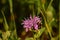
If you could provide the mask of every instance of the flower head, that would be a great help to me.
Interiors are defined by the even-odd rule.
[[[31,15],[29,19],[25,19],[22,24],[25,26],[23,26],[26,30],[26,32],[29,32],[27,31],[33,27],[35,30],[38,30],[38,24],[37,23],[41,22],[40,18],[36,16],[33,17],[33,19]]]

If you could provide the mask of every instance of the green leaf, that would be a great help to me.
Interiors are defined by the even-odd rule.
[[[0,40],[2,40],[2,38],[0,38]]]
[[[33,38],[28,38],[28,37],[24,40],[33,40]]]
[[[45,29],[45,27],[40,29],[39,30],[34,36],[34,38],[39,38],[41,36]]]
[[[3,18],[0,18],[0,23],[4,22],[3,21]]]
[[[4,24],[4,29],[7,31],[9,28],[6,18],[4,14],[3,10],[1,10],[3,17],[4,21],[3,26]]]

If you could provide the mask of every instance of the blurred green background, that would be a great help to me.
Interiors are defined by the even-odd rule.
[[[60,16],[59,12],[60,14],[59,9],[60,11],[59,7],[60,9],[59,0],[0,0],[0,40],[59,40],[60,38],[60,34],[59,27],[60,29],[59,25],[60,19],[59,17]],[[42,22],[41,29],[40,28],[38,33],[37,31],[37,35],[33,33],[35,33],[36,32],[32,32],[30,31],[26,33],[23,27],[23,25],[21,25],[23,19],[24,21],[24,18],[27,18],[31,15],[34,16],[35,15],[41,17]]]

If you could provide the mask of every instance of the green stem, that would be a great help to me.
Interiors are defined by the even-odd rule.
[[[47,8],[47,10],[48,10],[53,1],[54,0],[51,0]]]
[[[41,13],[44,19],[45,25],[51,38],[52,38],[51,31],[50,31],[50,28],[49,28],[50,26],[48,25],[48,23],[47,23],[46,19],[42,11],[40,10]],[[49,5],[48,5],[47,11],[52,3],[52,4],[53,0],[50,1]],[[44,11],[46,11],[44,10]],[[46,13],[46,12],[45,13]]]
[[[13,23],[13,25],[15,30],[14,31],[15,31],[15,34],[17,38],[17,32],[16,32],[16,24],[15,24],[15,18],[14,18],[14,14],[13,14],[13,5],[12,5],[13,3],[12,3],[12,0],[9,0],[9,4],[10,4],[10,12],[13,19],[13,20],[11,19],[11,23]],[[12,21],[13,21],[13,22]]]
[[[8,23],[7,24],[6,18],[2,9],[1,11],[4,18],[4,27],[7,32],[9,28]]]
[[[34,7],[33,8],[33,18],[35,16]]]
[[[45,25],[51,38],[52,38],[51,32],[48,24],[44,15],[42,11],[40,10],[41,13],[44,19]]]

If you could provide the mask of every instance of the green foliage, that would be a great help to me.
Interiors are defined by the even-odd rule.
[[[39,29],[38,32],[37,31],[35,35],[34,33],[34,38],[39,38],[45,30],[45,26],[44,28]]]
[[[38,40],[43,39],[39,37],[44,36],[44,35],[41,35],[45,33],[43,32],[47,33],[45,35],[50,35],[46,37],[44,37],[48,39],[47,40],[49,39],[47,37],[50,37],[51,40],[58,40],[60,37],[60,31],[59,27],[60,17],[59,19],[60,13],[59,15],[60,11],[60,5],[58,5],[59,1],[57,0],[1,0],[0,5],[0,27],[3,27],[1,28],[3,29],[0,28],[0,40],[22,40],[24,36],[25,38],[25,40]],[[21,35],[22,31],[24,31],[23,26],[22,27],[21,23],[23,19],[30,16],[31,14],[32,16],[36,15],[42,18],[41,21],[42,19],[42,26],[41,24],[42,27],[38,29],[38,33],[36,30],[30,30],[33,32],[33,36],[31,37],[27,37],[30,35],[26,34],[27,35]],[[58,7],[59,7],[59,8],[58,9]],[[5,11],[5,9],[6,9],[6,10]],[[2,25],[3,25],[4,26],[2,26]],[[59,30],[59,31],[58,32],[58,30]],[[35,33],[34,34],[34,32],[35,32]],[[46,39],[44,39],[44,40],[45,40]]]
[[[0,23],[4,22],[3,21],[2,17],[1,19],[0,17]]]
[[[33,38],[28,38],[28,37],[24,40],[33,40]]]

